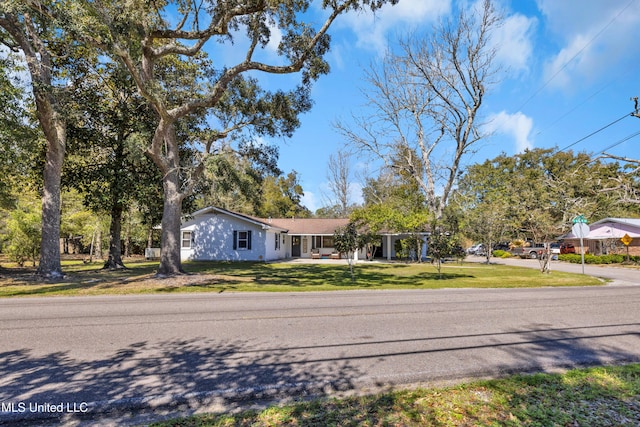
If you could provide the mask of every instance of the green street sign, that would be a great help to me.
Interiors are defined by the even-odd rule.
[[[574,216],[573,221],[572,219],[573,224],[581,223],[585,224],[587,223],[587,219],[583,216],[585,215],[579,215],[575,217]]]

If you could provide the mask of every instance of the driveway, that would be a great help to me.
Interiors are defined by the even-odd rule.
[[[617,266],[607,266],[591,265],[585,264],[584,269],[584,273],[591,276],[598,277],[609,280],[611,285],[625,286],[640,285],[640,268]],[[540,263],[538,260],[514,258],[499,258],[491,257],[491,263],[508,265],[531,268],[540,269]],[[559,261],[551,261],[550,272],[559,271],[582,274],[582,265]],[[485,257],[469,256],[464,259],[471,262],[485,262]]]

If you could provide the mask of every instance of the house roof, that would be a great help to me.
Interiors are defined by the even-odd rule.
[[[627,234],[631,237],[634,238],[640,237],[640,219],[634,218],[605,218],[590,224],[589,223],[590,230],[589,234],[584,237],[588,240],[602,240],[614,238],[620,238]],[[578,238],[571,232],[561,237],[561,238],[568,239],[573,239]]]
[[[640,218],[605,218],[595,222],[591,226],[598,225],[604,223],[614,223],[631,226],[631,227],[640,229]]]
[[[274,218],[266,221],[271,221],[271,223],[277,226],[288,230],[289,234],[312,235],[333,235],[337,228],[345,226],[349,223],[349,218],[340,218],[336,219],[330,218]]]
[[[264,220],[221,208],[210,206],[197,211],[191,214],[192,217],[196,217],[201,215],[210,214],[225,214],[260,226],[266,229],[270,228],[275,229],[282,232],[287,232],[288,230],[277,225],[267,222],[267,220]]]
[[[337,228],[345,226],[349,223],[349,218],[343,218],[336,219],[330,218],[260,218],[247,215],[221,208],[211,206],[197,211],[191,214],[192,217],[208,214],[224,214],[267,228],[275,229],[282,232],[288,232],[289,234],[312,235],[333,235]]]

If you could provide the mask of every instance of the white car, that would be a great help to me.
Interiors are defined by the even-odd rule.
[[[472,255],[483,255],[484,253],[484,245],[480,243],[479,243],[470,247],[466,250],[467,254]]]

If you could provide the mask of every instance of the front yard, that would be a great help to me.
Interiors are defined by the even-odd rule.
[[[62,264],[66,279],[59,282],[49,283],[37,280],[32,269],[20,269],[3,264],[5,268],[0,268],[0,297],[26,296],[85,295],[184,292],[278,292],[405,289],[534,287],[557,286],[588,286],[604,284],[601,280],[586,276],[554,271],[550,274],[542,274],[538,270],[500,265],[488,265],[473,263],[452,263],[443,265],[441,277],[431,264],[378,263],[360,262],[355,267],[355,281],[352,281],[347,264],[260,263],[184,262],[184,269],[191,274],[161,279],[153,276],[159,263],[139,260],[127,260],[127,270],[111,271],[101,270],[102,263],[84,263],[80,261],[67,261]]]

